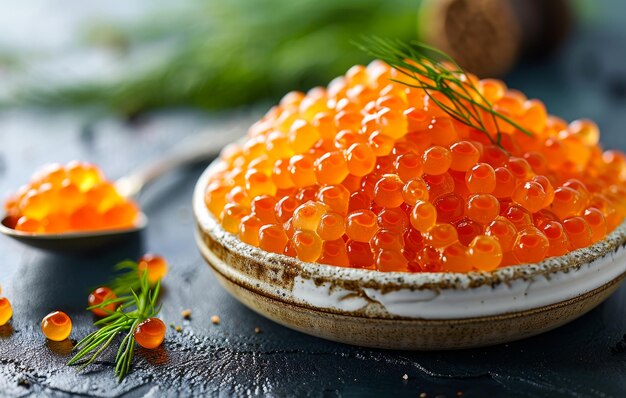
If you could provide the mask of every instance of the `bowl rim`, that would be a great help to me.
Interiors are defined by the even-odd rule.
[[[357,283],[362,286],[392,286],[396,288],[408,288],[412,290],[435,289],[463,289],[489,285],[494,286],[504,283],[508,284],[520,280],[530,280],[540,276],[546,276],[558,273],[567,273],[578,269],[584,265],[600,259],[626,245],[626,220],[604,238],[590,246],[572,251],[564,255],[545,259],[537,263],[529,263],[509,266],[490,271],[474,271],[466,273],[440,272],[421,272],[417,273],[401,272],[385,272],[367,269],[340,267],[318,263],[306,262],[282,254],[270,253],[241,241],[237,236],[224,230],[205,205],[204,196],[210,175],[220,160],[219,157],[207,167],[198,180],[194,189],[192,206],[198,228],[229,250],[235,251],[245,257],[265,260],[274,263],[278,262],[311,278],[320,278],[326,280],[340,280],[345,283]]]

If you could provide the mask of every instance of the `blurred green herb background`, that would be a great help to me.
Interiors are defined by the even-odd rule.
[[[129,64],[128,71],[112,81],[89,81],[55,87],[29,86],[19,89],[16,99],[22,102],[73,106],[95,104],[118,113],[130,115],[149,109],[185,105],[209,109],[229,108],[265,99],[275,100],[288,91],[327,84],[331,78],[345,72],[351,65],[368,62],[369,56],[352,44],[355,39],[372,34],[405,40],[415,39],[419,1],[393,0],[320,0],[314,1],[252,0],[229,0],[225,1],[194,1],[191,6],[178,11],[166,10],[148,15],[141,21],[128,26],[120,23],[101,23],[91,26],[84,36],[90,45],[105,46],[121,55],[133,53],[137,48],[154,48],[149,53],[149,63],[141,56]]]

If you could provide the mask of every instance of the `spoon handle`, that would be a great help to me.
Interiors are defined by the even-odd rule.
[[[203,133],[191,136],[183,140],[172,150],[133,172],[119,179],[115,183],[115,187],[122,196],[128,198],[136,197],[146,185],[167,172],[179,167],[209,160],[217,156],[222,147],[233,141],[233,134],[227,134]]]

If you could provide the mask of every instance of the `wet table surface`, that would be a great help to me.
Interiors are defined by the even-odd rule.
[[[139,199],[151,222],[143,236],[120,247],[87,257],[62,257],[27,248],[4,237],[0,240],[0,285],[13,304],[15,314],[10,325],[0,328],[0,396],[52,395],[125,396],[156,396],[181,394],[262,395],[284,396],[294,394],[318,396],[363,395],[381,396],[392,391],[401,396],[495,396],[588,396],[593,397],[622,396],[626,390],[625,285],[602,305],[570,324],[540,336],[495,347],[449,352],[399,352],[362,348],[329,342],[284,328],[260,316],[238,303],[218,284],[196,249],[190,199],[194,184],[205,165],[169,174],[153,186]],[[149,115],[129,123],[110,118],[86,119],[83,114],[24,110],[2,113],[0,120],[0,190],[4,195],[25,181],[38,163],[86,158],[100,165],[112,179],[169,149],[185,136],[207,129],[214,133],[243,131],[255,113],[240,112],[218,118],[192,112],[174,112]],[[83,309],[90,288],[108,280],[113,264],[127,258],[135,259],[147,251],[161,253],[172,265],[164,283],[162,319],[168,324],[181,325],[181,333],[169,328],[164,347],[151,351],[139,349],[130,375],[120,384],[113,375],[111,351],[82,374],[67,366],[71,342],[48,343],[39,330],[39,322],[46,313],[59,309],[69,313],[75,325],[71,337],[76,340],[93,330],[93,317]],[[192,309],[192,320],[183,320],[181,310]],[[211,315],[221,316],[220,325],[211,324]]]
[[[148,189],[139,201],[151,220],[145,234],[121,247],[87,257],[62,257],[27,248],[0,236],[0,284],[15,309],[11,324],[0,328],[0,396],[113,396],[238,395],[383,396],[393,392],[395,396],[459,397],[509,396],[516,397],[621,397],[626,395],[626,284],[596,309],[569,324],[540,336],[494,347],[448,352],[403,352],[368,349],[329,342],[284,328],[254,313],[233,299],[217,282],[196,249],[190,200],[194,185],[204,165],[169,174]],[[83,158],[99,164],[110,178],[118,177],[171,148],[184,137],[207,129],[217,134],[242,132],[257,113],[244,111],[215,116],[191,111],[160,112],[129,122],[85,112],[22,109],[0,112],[0,193],[3,197],[24,182],[39,164]],[[39,322],[46,313],[58,309],[67,312],[75,322],[71,338],[78,339],[93,330],[93,317],[83,309],[89,289],[110,279],[114,263],[128,258],[135,259],[147,251],[161,253],[172,265],[164,283],[162,319],[168,324],[181,325],[181,333],[169,328],[164,347],[153,351],[137,350],[131,374],[120,384],[113,375],[111,351],[81,374],[66,365],[72,342],[50,343],[40,333]],[[626,123],[626,53],[623,34],[591,31],[579,35],[556,59],[541,66],[526,65],[510,77],[509,84],[545,101],[550,111],[566,118],[589,117],[599,121],[605,146],[626,149],[623,127]],[[183,320],[181,310],[192,309],[191,320]],[[211,315],[221,316],[220,325],[211,324]]]

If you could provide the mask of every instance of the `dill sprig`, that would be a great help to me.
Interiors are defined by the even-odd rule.
[[[113,299],[106,300],[101,303],[87,308],[89,310],[96,308],[104,309],[111,304],[119,304],[116,310],[106,317],[94,322],[94,326],[101,326],[101,328],[91,333],[77,343],[74,349],[78,351],[67,365],[78,365],[80,360],[86,360],[80,364],[79,372],[95,361],[114,341],[118,335],[124,335],[116,353],[115,364],[115,373],[120,381],[128,374],[133,358],[135,342],[134,332],[138,325],[145,320],[156,316],[160,311],[160,306],[155,305],[159,297],[160,285],[160,280],[151,289],[147,275],[147,269],[140,278],[137,272],[137,266],[132,267],[129,260],[115,266],[119,269],[130,269],[127,273],[119,277],[112,283],[116,285],[117,292],[126,292],[126,294]]]
[[[446,53],[417,41],[413,41],[408,44],[400,40],[383,39],[378,37],[364,38],[362,43],[356,43],[360,48],[376,58],[383,61],[411,79],[395,79],[393,80],[411,87],[423,89],[430,99],[453,118],[458,121],[484,133],[492,143],[500,145],[501,133],[498,125],[499,121],[506,122],[527,135],[532,136],[530,131],[517,123],[506,115],[495,110],[492,105],[483,95],[473,82],[468,79],[465,71]],[[496,131],[495,139],[491,134],[486,124],[485,116],[492,118]],[[447,101],[443,100],[432,94],[436,92],[441,93]]]
[[[141,279],[138,277],[140,274],[137,262],[129,260],[124,260],[114,266],[114,270],[119,273],[111,282],[108,286],[110,287],[117,296],[129,295],[132,290],[137,291],[141,289]]]

